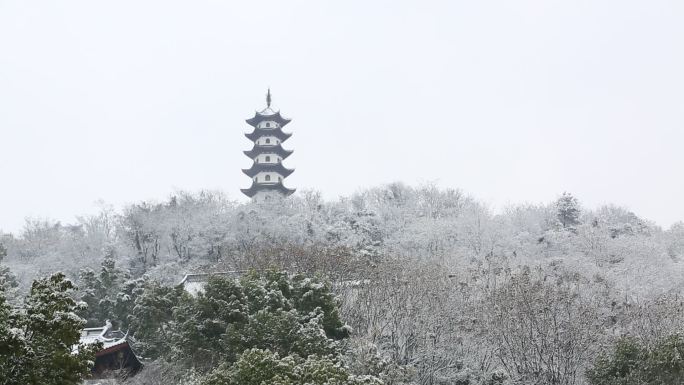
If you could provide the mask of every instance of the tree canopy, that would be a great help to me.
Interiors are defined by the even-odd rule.
[[[21,384],[33,384],[62,385],[77,384],[89,374],[97,345],[87,346],[79,344],[81,329],[86,322],[75,314],[82,307],[70,297],[75,286],[59,272],[47,278],[37,280],[33,284],[22,309],[11,311],[7,305],[0,290],[0,384],[6,385]]]

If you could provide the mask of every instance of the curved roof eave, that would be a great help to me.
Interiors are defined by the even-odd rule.
[[[257,194],[260,191],[276,190],[285,195],[286,196],[292,195],[297,189],[290,189],[286,187],[281,183],[273,184],[269,185],[253,183],[248,189],[241,189],[241,193],[242,192],[250,198]]]
[[[269,115],[264,115],[259,112],[255,112],[255,116],[252,118],[244,120],[249,124],[255,127],[259,123],[263,121],[274,121],[278,123],[282,127],[289,123],[292,120],[282,117],[279,110],[273,114]]]
[[[279,143],[278,145],[268,146],[262,146],[256,145],[250,150],[243,151],[244,154],[249,157],[252,158],[260,154],[275,154],[280,156],[284,159],[290,156],[295,150],[287,150],[283,148]]]
[[[284,132],[279,128],[275,129],[265,129],[255,128],[255,130],[249,133],[244,133],[245,137],[246,137],[252,141],[256,141],[259,137],[264,136],[271,136],[275,137],[279,139],[283,142],[290,138],[293,134]]]
[[[283,166],[282,167],[282,163],[270,163],[272,164],[264,163],[255,163],[251,168],[247,169],[242,169],[242,172],[246,175],[250,177],[254,177],[260,172],[275,172],[285,177],[290,175],[296,170],[292,169],[288,169]]]

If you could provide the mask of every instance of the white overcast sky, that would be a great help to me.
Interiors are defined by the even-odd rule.
[[[274,106],[294,121],[287,127],[294,135],[284,146],[296,151],[285,163],[297,171],[285,183],[299,189],[318,189],[329,199],[395,180],[413,185],[425,182],[459,188],[497,208],[511,203],[551,201],[564,191],[573,192],[589,209],[608,202],[623,206],[665,227],[684,218],[684,2],[679,0],[551,1],[198,1],[0,1],[0,230],[18,231],[27,216],[72,222],[75,215],[95,212],[98,199],[116,206],[146,199],[164,199],[177,190],[219,189],[242,201],[239,189],[251,183],[240,171],[252,162],[241,153],[252,146],[243,135],[250,127],[243,122],[264,106],[265,88],[272,87]]]

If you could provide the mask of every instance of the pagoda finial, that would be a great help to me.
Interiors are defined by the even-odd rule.
[[[270,88],[269,86],[266,98],[267,103],[267,107],[270,107],[271,103],[271,97]]]

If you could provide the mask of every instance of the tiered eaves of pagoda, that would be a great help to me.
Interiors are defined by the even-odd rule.
[[[281,144],[291,137],[292,133],[286,133],[281,129],[292,120],[281,117],[280,111],[274,111],[271,107],[270,89],[267,95],[267,107],[260,111],[256,112],[254,117],[245,121],[255,129],[251,132],[244,135],[254,143],[253,149],[243,152],[246,156],[250,157],[254,162],[250,168],[241,170],[253,180],[250,188],[240,190],[246,195],[256,201],[264,201],[276,197],[285,197],[294,193],[296,189],[290,189],[284,186],[283,180],[295,170],[283,167],[282,161],[291,155],[294,151],[284,149]]]
[[[266,109],[259,112],[256,112],[254,117],[246,120],[247,123],[256,128],[259,123],[265,120],[273,121],[278,123],[279,127],[283,127],[291,121],[291,119],[286,119],[281,116],[279,111],[275,111],[271,109],[269,104]],[[267,119],[264,118],[267,117]]]
[[[292,169],[287,169],[280,163],[256,163],[249,169],[242,169],[243,173],[250,177],[254,177],[261,172],[275,172],[284,178],[288,176],[295,171]]]
[[[248,197],[252,198],[258,193],[264,191],[276,191],[284,196],[288,196],[294,193],[296,189],[290,189],[285,187],[282,182],[272,183],[259,183],[253,182],[252,186],[247,189],[241,189],[241,192],[248,196]]]
[[[282,142],[288,139],[293,134],[289,133],[286,133],[282,131],[281,127],[275,129],[255,128],[253,132],[244,135],[249,139],[255,142],[259,137],[266,136],[273,136],[277,138]]]
[[[293,152],[293,150],[286,150],[279,144],[277,145],[256,145],[250,150],[242,152],[249,157],[254,158],[261,154],[273,154],[281,157],[283,160],[290,156]]]

